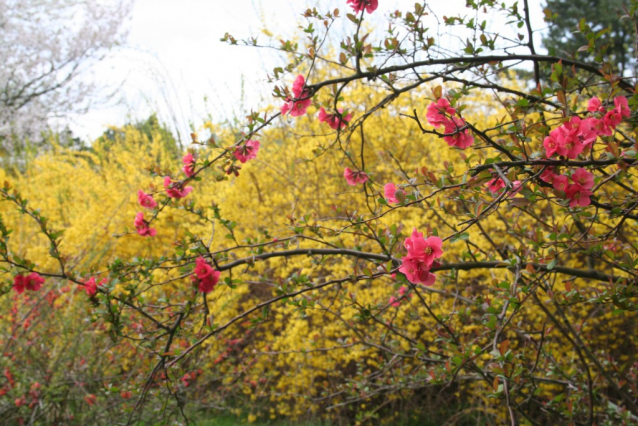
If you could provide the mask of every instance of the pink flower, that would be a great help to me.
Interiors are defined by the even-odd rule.
[[[290,112],[290,115],[294,117],[301,116],[305,114],[308,107],[312,104],[312,100],[310,97],[310,91],[305,88],[305,80],[303,75],[298,75],[293,85],[292,89],[295,100],[288,98],[287,97],[286,102],[281,108],[281,113],[285,115]]]
[[[557,175],[554,172],[554,166],[549,166],[551,167],[547,167],[540,177],[541,180],[550,184],[552,184],[554,180],[554,179]]]
[[[564,175],[555,175],[555,176],[553,180],[553,184],[554,188],[558,190],[565,191],[567,187],[568,183],[568,177]]]
[[[622,115],[620,111],[616,109],[615,109],[608,111],[603,118],[604,124],[612,129],[614,129],[619,125],[622,120]]]
[[[352,118],[352,113],[348,113],[347,115],[343,116],[343,109],[339,109],[337,114],[327,114],[324,108],[322,106],[318,114],[318,118],[320,122],[326,122],[332,129],[336,130],[340,127],[342,129],[346,127],[348,123]]]
[[[196,259],[196,265],[193,272],[195,276],[191,276],[191,278],[194,282],[198,282],[199,286],[199,291],[203,293],[210,293],[218,283],[221,273],[221,272],[213,269],[206,261],[202,256],[201,256]]]
[[[434,284],[436,277],[435,275],[429,272],[430,266],[418,258],[414,258],[407,256],[402,258],[402,264],[398,271],[404,273],[409,281],[416,284],[422,284],[426,286],[430,286]]]
[[[598,97],[593,97],[588,101],[588,105],[587,110],[590,112],[605,112],[605,109],[600,100]]]
[[[612,129],[608,126],[605,123],[604,119],[597,119],[592,117],[588,119],[592,127],[592,128],[598,136],[611,136],[612,134]]]
[[[405,198],[405,193],[402,189],[397,189],[394,183],[387,183],[384,187],[384,196],[388,203],[401,204]]]
[[[137,233],[141,236],[156,236],[156,229],[152,228],[149,228],[148,223],[144,218],[143,212],[138,212],[134,221],[134,225],[136,228]]]
[[[389,303],[390,306],[394,307],[398,307],[400,306],[400,302],[395,296],[391,296],[388,303]]]
[[[422,233],[419,233],[414,227],[412,235],[405,240],[404,245],[408,251],[408,256],[414,259],[419,259],[429,266],[431,266],[435,259],[441,257],[443,253],[441,248],[442,244],[442,240],[438,237],[432,236],[425,239]]]
[[[543,144],[546,152],[546,156],[547,158],[551,158],[557,151],[559,143],[558,142],[556,138],[557,134],[556,129],[555,129],[545,138]]]
[[[244,144],[236,148],[234,152],[234,156],[242,163],[246,163],[248,160],[255,159],[260,146],[260,142],[255,140],[249,140]]]
[[[365,8],[366,12],[370,14],[376,10],[378,6],[378,0],[347,0],[347,4],[350,4],[355,12],[360,12]]]
[[[182,162],[183,162],[184,166],[183,166],[182,170],[187,177],[189,177],[193,176],[195,172],[194,167],[195,169],[195,160],[192,154],[193,153],[187,153],[183,158]]]
[[[614,104],[616,108],[615,108],[622,117],[626,118],[630,117],[631,113],[631,112],[628,106],[628,102],[625,96],[617,96],[614,100]]]
[[[494,195],[495,195],[500,192],[500,190],[504,188],[506,186],[504,181],[500,178],[496,177],[491,180],[487,182],[488,190]]]
[[[361,183],[362,184],[366,182],[369,178],[365,172],[359,171],[353,172],[350,168],[346,167],[344,170],[344,176],[348,184],[353,186]]]
[[[107,278],[103,279],[98,283],[96,283],[96,279],[95,277],[91,277],[91,278],[86,281],[85,280],[84,286],[86,293],[90,296],[94,296],[97,292],[97,288],[102,286],[107,282]]]
[[[444,125],[451,121],[451,117],[452,117],[456,114],[456,110],[452,108],[448,100],[443,98],[440,98],[434,103],[429,104],[427,108],[426,118],[429,124],[435,127],[439,127],[440,125]]]
[[[45,279],[35,272],[33,272],[28,275],[24,276],[20,274],[15,276],[13,286],[14,290],[19,294],[23,293],[25,289],[32,291],[36,291],[40,289],[45,280]]]
[[[164,179],[164,184],[168,197],[174,198],[178,199],[186,197],[193,189],[190,185],[181,189],[175,184],[171,180],[170,176],[166,176]]]
[[[138,201],[140,205],[141,206],[146,208],[151,209],[155,208],[157,205],[157,203],[152,196],[153,195],[147,194],[141,190],[139,190],[138,193]]]
[[[594,187],[594,179],[593,174],[589,172],[583,168],[578,168],[571,176],[572,181],[577,184],[584,189],[588,190]]]
[[[444,139],[448,144],[450,146],[455,146],[463,150],[467,148],[473,144],[474,139],[468,129],[461,131],[458,130],[466,124],[464,120],[458,117],[453,117],[452,120],[449,120],[444,123],[444,132],[447,134],[455,133],[449,136],[445,136]]]
[[[595,142],[597,135],[593,128],[595,123],[591,121],[591,118],[583,120],[579,117],[575,116],[568,122],[563,124],[563,133],[566,133],[565,137],[576,138],[582,145],[589,145]]]
[[[575,159],[584,150],[584,146],[576,136],[576,135],[568,133],[562,125],[560,129],[561,131],[558,140],[558,145],[556,149],[557,153],[570,159]]]
[[[591,204],[590,196],[592,195],[592,192],[588,190],[583,188],[578,184],[571,184],[565,191],[566,197],[570,200],[569,205],[572,208],[577,207],[575,206],[585,207]]]

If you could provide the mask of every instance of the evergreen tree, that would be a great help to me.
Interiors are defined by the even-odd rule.
[[[606,47],[606,59],[623,74],[634,73],[636,68],[635,49],[636,34],[632,20],[627,17],[627,11],[630,6],[628,0],[547,0],[546,7],[553,16],[552,23],[543,41],[550,54],[567,57],[575,57],[588,62],[595,60],[595,56],[585,50],[578,51],[582,46],[587,46],[589,42],[585,33],[579,27],[580,20],[584,18],[586,23],[590,26],[592,32],[597,33],[609,29],[596,40],[596,46],[600,48]]]

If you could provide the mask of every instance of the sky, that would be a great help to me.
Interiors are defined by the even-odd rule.
[[[275,50],[233,46],[220,41],[227,31],[237,39],[258,36],[265,43],[264,29],[279,37],[290,38],[299,33],[300,14],[310,5],[324,11],[339,8],[343,14],[350,11],[345,0],[179,0],[136,0],[127,26],[129,33],[127,45],[114,51],[107,59],[94,67],[91,77],[103,84],[102,97],[110,100],[102,102],[85,114],[74,117],[70,127],[74,134],[86,140],[93,140],[109,126],[144,119],[154,112],[184,140],[190,132],[193,124],[196,128],[206,119],[222,122],[269,103],[272,85],[267,83],[266,73],[274,67],[285,63]],[[374,15],[385,16],[395,10],[413,9],[415,0],[379,0],[379,7]],[[466,13],[465,0],[438,0],[434,3],[448,16]],[[533,4],[532,15],[536,22],[541,22],[541,5]],[[350,21],[343,19],[344,30]],[[489,25],[500,25],[496,21]]]

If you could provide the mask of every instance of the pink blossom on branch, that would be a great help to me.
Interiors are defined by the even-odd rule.
[[[626,118],[630,117],[631,113],[631,112],[628,106],[628,102],[625,96],[616,96],[618,97],[614,98],[614,102],[615,108],[621,116],[621,117]]]
[[[420,259],[429,266],[437,259],[441,257],[443,253],[442,248],[442,241],[439,237],[435,236],[428,237],[427,239],[423,237],[423,233],[418,232],[415,227],[411,236],[406,239],[404,243],[405,248],[408,250],[408,256]]]
[[[312,103],[311,95],[309,90],[305,88],[305,80],[303,75],[298,75],[292,87],[292,90],[295,100],[287,98],[285,103],[281,108],[281,113],[284,115],[289,114],[294,117],[305,115],[307,109]]]
[[[489,191],[494,195],[495,195],[501,191],[506,185],[504,181],[500,178],[496,177],[486,183],[487,186]]]
[[[89,296],[94,296],[97,292],[97,288],[102,286],[107,282],[106,278],[102,279],[99,283],[96,282],[96,278],[95,277],[91,277],[91,278],[84,282],[84,288],[86,292]]]
[[[346,127],[348,123],[352,118],[352,113],[348,113],[347,115],[343,116],[343,109],[339,109],[337,114],[328,114],[323,107],[321,107],[318,116],[319,121],[327,123],[332,129],[337,130],[338,128],[342,129]]]
[[[15,276],[13,286],[14,290],[19,294],[23,293],[25,289],[32,291],[36,291],[40,289],[45,280],[45,279],[35,272],[33,272],[26,276],[20,274]]]
[[[568,177],[564,175],[555,175],[553,180],[553,184],[554,188],[561,191],[565,191],[567,189],[568,183]]]
[[[451,135],[443,137],[449,146],[454,146],[464,150],[473,144],[474,138],[468,129],[460,130],[466,124],[465,120],[458,117],[453,117],[452,119],[444,123],[444,132]]]
[[[565,191],[565,195],[569,201],[569,206],[572,208],[577,207],[575,206],[585,207],[591,204],[590,196],[592,195],[592,192],[584,188],[578,184],[570,184]]]
[[[436,279],[436,275],[430,272],[431,265],[428,265],[420,259],[407,256],[402,259],[402,264],[399,271],[406,275],[407,280],[415,284],[422,284],[426,286],[430,286],[433,285]]]
[[[260,146],[260,142],[255,140],[249,140],[244,144],[236,148],[233,154],[241,163],[246,163],[248,160],[255,159]]]
[[[435,127],[439,127],[440,125],[444,125],[451,120],[451,118],[456,114],[456,110],[452,108],[448,100],[443,98],[441,98],[436,101],[428,105],[427,109],[426,118],[429,124]]]
[[[217,284],[220,278],[221,272],[213,269],[201,255],[195,260],[196,265],[193,272],[194,275],[191,278],[193,282],[198,283],[198,287],[199,291],[206,294],[211,292]]]
[[[577,184],[584,189],[588,190],[594,187],[594,175],[583,168],[578,168],[571,176],[572,181]]]
[[[397,188],[394,183],[387,183],[384,187],[384,196],[388,203],[401,204],[405,198],[405,192],[402,190]]]
[[[604,112],[606,111],[604,106],[602,106],[602,103],[598,97],[593,97],[588,101],[588,105],[587,110],[590,112]]]
[[[136,232],[141,236],[151,236],[151,237],[156,235],[156,229],[150,228],[148,222],[144,218],[143,212],[138,212],[134,221],[134,225],[136,228]]]
[[[139,190],[138,193],[138,201],[140,205],[141,206],[146,208],[151,209],[155,208],[157,205],[157,203],[152,196],[153,195],[147,194],[141,190]]]
[[[363,184],[369,179],[366,173],[362,171],[353,172],[350,168],[346,167],[344,170],[344,176],[348,184],[353,186],[359,184]]]
[[[374,12],[378,7],[378,0],[347,0],[347,4],[349,4],[355,12],[359,12],[365,9],[366,12],[370,14]]]
[[[194,189],[190,186],[186,186],[188,187],[181,188],[176,184],[172,182],[170,176],[166,176],[164,179],[164,184],[168,197],[178,199],[186,197]]]
[[[182,169],[182,170],[187,177],[191,177],[193,176],[195,172],[194,167],[195,169],[195,164],[196,162],[192,153],[188,153],[183,157],[182,161],[184,165]]]

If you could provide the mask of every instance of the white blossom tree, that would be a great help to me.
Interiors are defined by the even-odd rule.
[[[99,85],[85,77],[88,70],[107,55],[110,49],[122,43],[127,35],[123,24],[131,9],[133,0],[114,0],[96,1],[74,0],[0,0],[0,143],[9,153],[27,138],[36,139],[48,128],[52,119],[68,117],[72,113],[84,112],[88,109]]]

